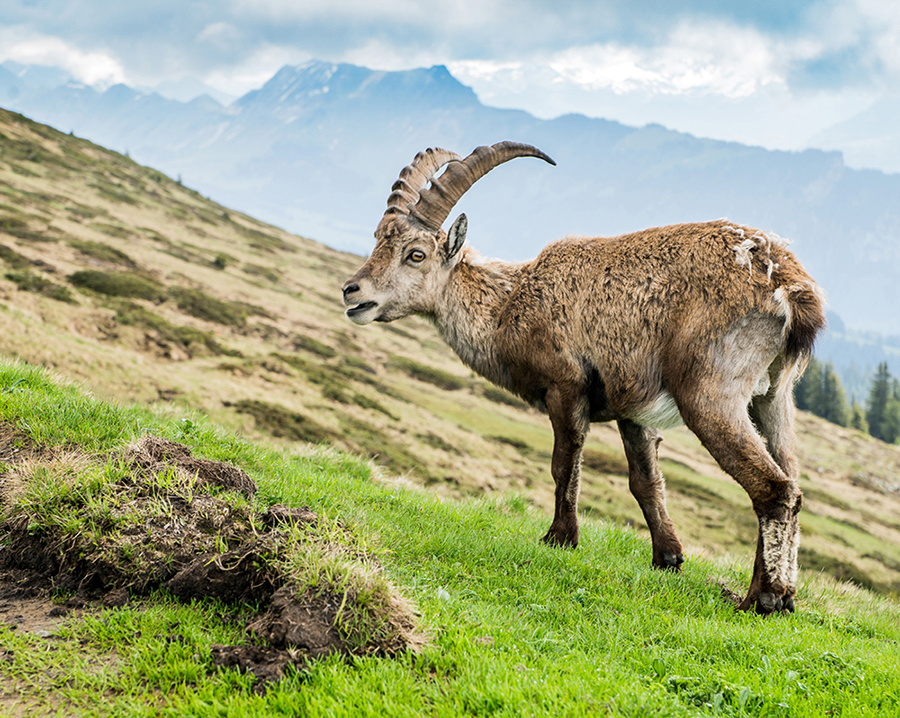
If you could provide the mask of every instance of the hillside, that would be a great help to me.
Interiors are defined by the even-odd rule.
[[[899,334],[900,318],[890,309],[900,304],[900,175],[849,169],[838,152],[786,152],[700,138],[653,125],[637,127],[572,114],[544,121],[525,112],[487,107],[443,66],[388,73],[348,64],[313,62],[282,68],[262,86],[224,108],[206,97],[185,104],[118,84],[101,92],[80,84],[60,81],[61,72],[44,67],[0,75],[0,105],[135,157],[234,208],[339,248],[367,253],[373,218],[379,215],[395,174],[420,150],[434,145],[465,154],[477,146],[507,139],[536,144],[559,163],[555,168],[513,163],[482,181],[459,205],[469,215],[471,240],[484,254],[514,260],[531,258],[550,241],[570,233],[613,235],[672,223],[727,218],[793,239],[793,249],[829,295],[831,307],[852,329]]]
[[[120,406],[98,401],[40,369],[2,359],[0,366],[0,497],[4,543],[0,564],[0,712],[5,716],[335,716],[693,716],[697,715],[806,717],[895,715],[900,708],[900,613],[895,603],[823,577],[806,577],[798,586],[798,613],[767,618],[737,612],[722,596],[748,585],[749,564],[691,558],[680,575],[651,568],[647,542],[624,528],[586,519],[578,551],[557,550],[535,540],[547,520],[517,496],[457,501],[377,479],[367,461],[305,444],[279,449],[240,438],[207,420],[167,407]],[[245,480],[229,486],[216,481],[227,470]],[[153,463],[158,448],[173,449],[164,463]]]
[[[553,504],[549,464],[552,438],[547,419],[469,373],[425,321],[415,319],[361,329],[344,320],[339,288],[361,261],[222,207],[160,173],[123,156],[6,112],[0,112],[0,304],[0,353],[52,368],[104,399],[190,409],[246,436],[270,438],[287,446],[320,442],[373,457],[385,477],[423,486],[439,496],[518,495],[545,512]],[[799,452],[804,493],[802,565],[888,593],[900,591],[900,449],[804,415],[800,417]],[[684,430],[668,431],[660,453],[668,482],[670,513],[691,555],[734,556],[749,566],[757,528],[746,494],[716,467],[694,437]],[[581,505],[586,515],[644,531],[642,515],[627,489],[626,464],[614,426],[595,426],[587,444]]]

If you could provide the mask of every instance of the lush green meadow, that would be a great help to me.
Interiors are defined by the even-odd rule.
[[[900,611],[895,603],[819,576],[803,576],[796,615],[767,617],[737,613],[723,597],[720,583],[738,592],[749,582],[748,568],[689,557],[681,576],[652,570],[648,542],[627,529],[587,520],[577,550],[550,549],[537,541],[548,521],[519,496],[457,502],[381,480],[369,462],[322,447],[286,451],[244,441],[197,415],[97,402],[76,388],[59,384],[42,371],[16,362],[0,366],[0,420],[12,423],[42,447],[59,446],[97,456],[148,433],[183,442],[197,455],[231,462],[247,471],[259,484],[258,504],[310,505],[320,516],[337,520],[376,556],[390,582],[418,607],[419,629],[429,636],[425,647],[393,657],[333,655],[310,663],[261,695],[254,691],[254,679],[232,669],[211,671],[211,644],[247,641],[232,617],[256,609],[206,600],[184,606],[161,589],[119,608],[98,608],[71,615],[54,631],[33,634],[0,626],[0,713],[9,715],[210,716],[626,715],[843,716],[900,715]]]

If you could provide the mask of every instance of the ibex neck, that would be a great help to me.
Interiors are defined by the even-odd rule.
[[[443,296],[435,312],[435,322],[444,339],[454,350],[466,365],[491,382],[508,388],[510,384],[508,367],[500,358],[497,350],[496,333],[499,314],[516,284],[524,265],[493,260],[485,261],[470,251],[463,257],[454,269]]]

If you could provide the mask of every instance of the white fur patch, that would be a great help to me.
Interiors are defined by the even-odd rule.
[[[795,588],[797,573],[797,558],[799,543],[799,527],[796,521],[779,521],[761,518],[760,522],[761,536],[763,543],[763,560],[766,573],[771,583],[785,589]]]
[[[736,254],[736,261],[739,266],[746,266],[748,269],[748,283],[752,278],[752,257],[751,252],[756,248],[756,244],[752,239],[746,238],[740,244],[732,247]]]
[[[679,426],[684,423],[674,399],[670,393],[664,390],[652,403],[643,407],[628,418],[641,425],[661,429],[667,429]]]
[[[769,390],[771,386],[771,382],[768,371],[765,371],[758,380],[756,385],[753,390],[753,396],[761,396],[766,394]]]
[[[767,283],[771,281],[773,272],[780,268],[779,262],[782,257],[781,253],[791,242],[771,232],[756,231],[751,238],[746,237],[744,228],[728,225],[723,228],[736,234],[743,240],[732,248],[736,254],[736,261],[739,266],[748,267],[748,282],[752,281],[753,263],[753,251],[758,250],[760,258],[766,268]]]

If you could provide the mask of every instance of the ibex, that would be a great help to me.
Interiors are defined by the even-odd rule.
[[[429,318],[466,365],[490,381],[516,394],[548,414],[555,435],[551,471],[555,484],[555,514],[543,542],[574,547],[579,537],[577,510],[582,449],[590,422],[617,421],[629,467],[629,487],[641,508],[651,534],[653,566],[678,571],[685,556],[666,509],[664,481],[658,465],[659,429],[686,423],[718,463],[748,492],[760,526],[752,581],[739,609],[768,613],[794,610],[801,498],[794,448],[792,387],[806,363],[817,333],[824,325],[822,293],[779,237],[724,221],[668,226],[612,238],[568,237],[547,246],[535,260],[519,263],[485,260],[465,244],[467,219],[460,214],[446,234],[441,226],[460,197],[491,169],[518,156],[536,157],[555,165],[550,157],[531,145],[506,142],[478,148],[465,159],[447,150],[427,149],[400,172],[375,235],[377,243],[368,260],[342,287],[347,316],[357,324],[389,322],[415,313]]]

